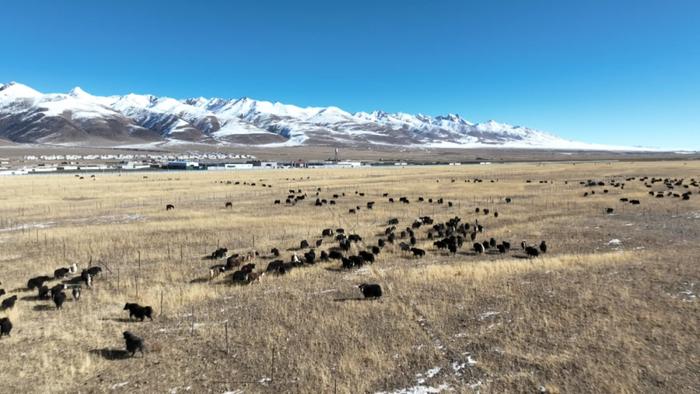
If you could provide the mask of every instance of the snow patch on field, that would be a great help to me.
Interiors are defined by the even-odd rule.
[[[144,216],[136,214],[126,214],[124,215],[110,215],[91,218],[79,218],[69,219],[59,222],[54,221],[30,223],[1,228],[0,227],[0,232],[9,232],[36,229],[44,229],[54,227],[65,224],[123,224],[132,222],[145,220]]]
[[[500,314],[500,312],[494,311],[488,311],[481,314],[480,313],[479,320],[481,320],[482,321],[490,317],[492,317]]]
[[[115,390],[119,388],[123,387],[129,384],[128,380],[127,382],[123,382],[114,384],[110,387],[111,390]]]
[[[448,390],[451,387],[447,384],[442,384],[436,387],[426,386],[420,384],[415,386],[403,389],[401,389],[389,392],[378,392],[375,394],[429,394],[440,393]]]
[[[425,394],[440,393],[448,390],[451,387],[445,383],[435,386],[430,386],[426,384],[426,381],[433,378],[439,374],[441,370],[440,366],[430,369],[424,373],[416,374],[416,385],[407,388],[399,389],[392,391],[385,391],[375,393],[377,394]]]

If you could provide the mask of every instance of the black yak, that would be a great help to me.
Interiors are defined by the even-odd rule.
[[[335,250],[331,250],[328,255],[329,259],[338,260],[342,259],[343,258],[343,254],[340,252]]]
[[[425,256],[425,250],[419,248],[415,248],[415,247],[410,249],[414,256],[419,258]]]
[[[45,282],[49,281],[51,278],[47,276],[39,276],[37,277],[31,278],[27,283],[27,288],[30,290],[41,287],[44,283]]]
[[[60,279],[64,277],[70,273],[70,269],[68,268],[59,268],[54,271],[54,278],[56,279]]]
[[[369,263],[373,263],[375,259],[373,253],[366,251],[360,251],[358,254],[364,261]]]
[[[3,300],[0,304],[0,309],[4,310],[11,309],[13,308],[17,299],[17,295],[13,295],[13,296],[7,298]]]
[[[539,251],[537,248],[530,246],[526,246],[525,249],[526,254],[530,257],[538,257],[539,255]]]
[[[147,316],[152,322],[152,315],[153,309],[149,306],[141,306],[136,303],[126,303],[123,310],[129,310],[129,319],[135,317],[141,321],[143,321]]]
[[[362,293],[365,298],[378,298],[382,296],[382,290],[380,285],[378,284],[369,284],[363,283],[358,286]]]
[[[3,317],[5,318],[0,318],[0,337],[4,336],[5,335],[10,336],[11,331],[13,327],[9,317]]]
[[[123,336],[125,340],[125,344],[127,352],[133,357],[137,351],[141,352],[142,356],[144,355],[144,351],[145,347],[143,339],[135,335],[128,331],[123,332]]]
[[[62,306],[66,299],[66,294],[62,291],[54,293],[53,292],[52,298],[54,303],[56,307],[56,309],[62,309]]]
[[[51,291],[46,285],[42,285],[42,286],[38,288],[38,299],[42,300],[46,300],[50,299],[50,295]]]

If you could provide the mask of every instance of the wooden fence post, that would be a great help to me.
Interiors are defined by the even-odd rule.
[[[225,331],[226,349],[226,354],[229,354],[229,345],[228,328],[228,320],[226,320],[225,323]]]
[[[272,351],[271,363],[270,380],[271,383],[274,382],[274,378],[275,362],[275,346],[273,346]]]
[[[194,306],[192,306],[191,313],[191,336],[195,335],[194,334],[195,317],[194,312]]]

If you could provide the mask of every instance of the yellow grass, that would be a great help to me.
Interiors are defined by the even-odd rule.
[[[72,176],[35,176],[0,178],[0,260],[2,288],[20,297],[15,308],[0,315],[9,316],[15,327],[10,338],[0,339],[4,360],[1,392],[184,392],[188,386],[191,392],[388,392],[422,385],[454,392],[534,392],[542,385],[550,392],[693,392],[698,386],[698,311],[696,295],[700,274],[696,265],[700,195],[695,187],[690,201],[650,198],[642,182],[630,181],[625,187],[583,198],[582,180],[623,180],[629,176],[700,178],[699,162],[613,163],[517,164],[484,166],[303,170],[197,173],[98,174],[81,180]],[[280,276],[268,275],[250,286],[233,286],[227,274],[208,282],[208,266],[217,262],[202,259],[219,245],[237,253],[259,250],[256,271],[265,270],[271,247],[278,247],[287,261],[303,238],[313,243],[325,228],[341,228],[362,235],[364,242],[352,251],[376,244],[390,217],[400,219],[399,231],[424,214],[442,222],[457,215],[470,224],[477,220],[487,228],[478,240],[510,240],[514,250],[507,255],[468,255],[470,240],[456,257],[434,249],[425,227],[418,230],[417,245],[428,252],[423,259],[411,258],[389,244],[372,266],[344,272],[337,262],[318,263]],[[79,302],[67,302],[62,311],[54,311],[52,302],[32,300],[35,292],[22,291],[28,279],[74,262],[84,269],[90,262],[106,270]],[[149,349],[145,358],[115,359],[113,350],[123,349],[122,332],[128,329],[144,338]],[[154,322],[129,322],[122,305],[127,301],[154,307]],[[520,240],[537,243],[546,238],[551,251],[537,259],[522,258]],[[386,295],[379,301],[359,301],[358,283],[380,282]],[[283,203],[290,190],[302,189],[307,199],[291,207]],[[321,199],[344,193],[334,206],[313,207],[317,187]],[[642,200],[638,208],[618,202],[620,196]],[[477,206],[499,212],[499,217],[474,213]],[[374,210],[365,209],[366,201],[376,201]],[[605,215],[604,208],[615,207],[615,215]],[[398,203],[400,196],[409,197],[411,204]],[[354,216],[347,212],[358,205],[362,209]],[[434,377],[425,377],[432,368],[440,368]],[[427,203],[442,196],[446,204]],[[383,192],[398,201],[389,204]],[[333,245],[327,238],[320,250]]]

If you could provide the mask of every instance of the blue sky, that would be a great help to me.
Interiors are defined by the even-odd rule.
[[[45,92],[66,91],[77,85],[94,94],[150,93],[180,98],[198,96],[235,98],[245,96],[306,106],[335,105],[350,111],[382,110],[432,114],[457,113],[472,121],[496,120],[541,129],[571,139],[610,144],[700,149],[700,1],[605,1],[523,0],[475,1],[229,1],[45,1],[3,1],[0,28],[0,82],[15,80]]]

